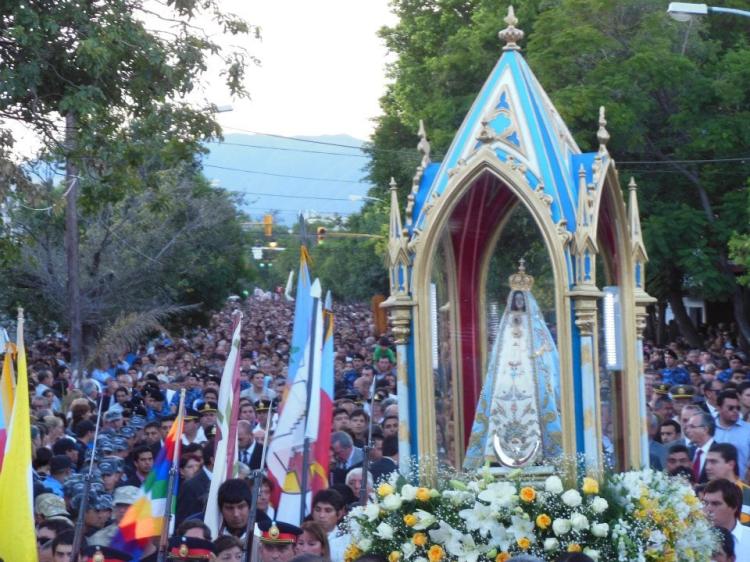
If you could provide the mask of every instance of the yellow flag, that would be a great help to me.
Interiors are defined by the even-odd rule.
[[[12,363],[12,359],[16,356],[16,346],[8,341],[6,345],[3,365],[2,370],[2,377],[0,380],[0,409],[3,414],[2,426],[7,429],[9,427],[15,389],[15,381]]]
[[[17,382],[2,473],[0,474],[0,513],[0,560],[37,562],[37,549],[33,513],[33,488],[32,481],[30,419],[28,380],[25,351],[23,340],[23,311],[19,309],[18,331]]]

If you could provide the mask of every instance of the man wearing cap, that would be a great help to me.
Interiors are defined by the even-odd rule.
[[[34,511],[37,524],[47,520],[63,520],[71,524],[70,517],[64,499],[60,496],[50,493],[44,493],[36,497],[34,503]]]
[[[667,349],[664,354],[665,368],[661,370],[663,382],[673,385],[678,384],[690,385],[690,377],[688,371],[679,365],[677,355],[673,350]]]
[[[681,384],[670,387],[670,395],[672,399],[674,414],[672,419],[679,420],[682,408],[693,403],[693,399],[695,395],[695,388],[688,384]]]
[[[262,399],[254,402],[253,406],[255,410],[257,422],[259,427],[265,429],[267,423],[267,419],[272,404],[270,400]]]
[[[118,457],[105,457],[98,464],[98,468],[101,474],[104,490],[108,493],[113,493],[116,488],[121,484],[122,477],[124,469],[124,461]]]
[[[282,522],[278,522],[264,521],[258,525],[261,531],[259,555],[261,562],[289,562],[296,554],[296,542],[298,537],[302,534],[302,530],[294,525]]]
[[[199,422],[206,435],[212,433],[212,428],[215,426],[217,418],[216,416],[217,412],[217,403],[212,401],[206,401],[199,404],[197,409],[200,417]]]
[[[72,463],[70,459],[67,455],[54,455],[50,461],[50,474],[43,482],[43,486],[59,497],[64,497],[63,485],[70,476],[72,472]]]
[[[132,558],[129,554],[107,546],[92,545],[87,547],[83,550],[84,558],[84,562],[128,562],[132,560]]]
[[[104,421],[103,428],[106,429],[112,429],[116,431],[120,430],[123,426],[123,417],[121,409],[119,410],[110,410],[104,413],[103,417]]]
[[[212,542],[199,538],[187,536],[175,536],[169,539],[168,547],[167,560],[189,562],[196,562],[202,560],[214,560],[215,549]]]
[[[115,490],[112,502],[112,510],[113,522],[100,530],[95,532],[89,539],[89,544],[96,545],[109,545],[117,532],[119,523],[124,516],[127,510],[136,500],[140,494],[140,489],[133,486],[121,486]]]
[[[191,408],[187,408],[183,420],[183,425],[182,444],[187,445],[194,443],[202,444],[208,440],[203,429],[198,422],[198,412]]]

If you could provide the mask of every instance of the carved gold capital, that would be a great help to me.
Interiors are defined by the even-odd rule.
[[[585,293],[577,294],[573,294],[574,309],[575,315],[575,324],[578,328],[583,336],[592,336],[596,333],[596,328],[598,305],[598,300],[601,294],[597,290]]]
[[[389,319],[394,337],[395,343],[399,345],[408,343],[411,329],[412,309],[414,305],[413,301],[407,298],[391,297],[379,305],[388,310],[389,315]]]

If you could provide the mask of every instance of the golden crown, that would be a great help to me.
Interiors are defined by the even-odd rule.
[[[525,272],[525,260],[520,258],[518,271],[509,277],[510,290],[531,291],[534,282],[534,278]]]

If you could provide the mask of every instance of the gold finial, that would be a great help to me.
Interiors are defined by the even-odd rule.
[[[534,278],[526,273],[525,266],[525,261],[522,257],[519,262],[518,272],[513,274],[509,277],[509,282],[511,290],[516,291],[516,290],[523,291],[531,291],[534,282]]]
[[[610,135],[606,128],[607,122],[605,116],[605,107],[600,105],[599,112],[599,128],[597,134],[597,138],[599,142],[599,152],[606,152],[606,145],[610,139]]]
[[[514,26],[518,25],[518,20],[515,15],[514,10],[512,5],[509,5],[507,15],[504,19],[508,27],[498,33],[499,38],[507,44],[503,48],[504,51],[513,50],[520,50],[520,48],[517,44],[524,36],[524,32]]]

